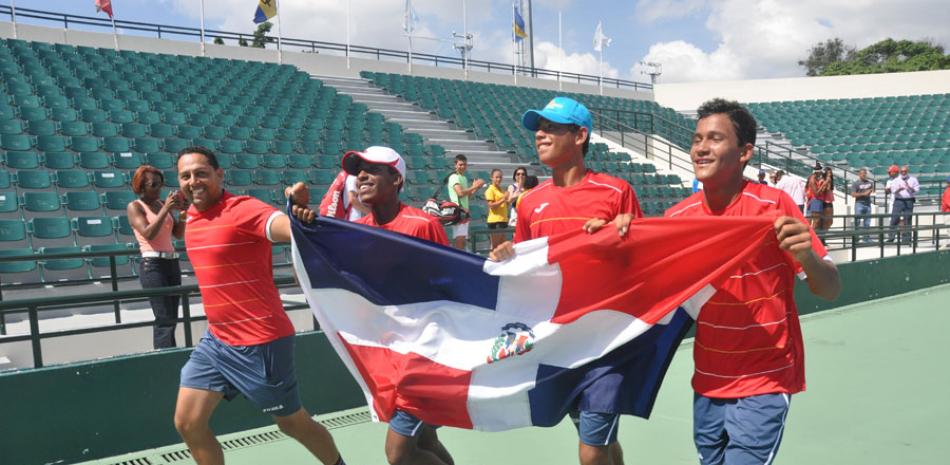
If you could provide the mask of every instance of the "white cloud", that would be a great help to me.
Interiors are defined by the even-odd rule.
[[[643,60],[663,63],[663,73],[660,82],[804,76],[804,69],[797,65],[798,60],[806,58],[808,49],[817,43],[833,37],[840,37],[848,43],[861,48],[888,37],[913,40],[929,38],[950,46],[950,30],[944,26],[950,21],[950,11],[943,2],[934,0],[875,1],[869,0],[802,0],[798,2],[784,2],[776,0],[722,0],[706,4],[711,11],[705,25],[719,40],[714,50],[704,51],[692,44],[681,41],[661,42],[653,45]],[[673,3],[689,3],[690,0],[649,0],[650,4]],[[639,74],[639,68],[635,66],[630,72]]]
[[[568,54],[551,42],[543,41],[535,44],[535,59],[536,67],[556,71],[576,73],[597,76],[599,72],[599,57],[591,53],[574,53]],[[604,77],[619,78],[619,71],[611,66],[605,60],[604,67]]]
[[[635,14],[638,20],[642,22],[647,23],[660,19],[668,18],[672,19],[684,17],[697,12],[701,10],[705,3],[705,0],[639,0],[635,8]]]

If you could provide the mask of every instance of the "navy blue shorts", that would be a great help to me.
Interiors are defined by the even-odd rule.
[[[807,213],[823,213],[824,207],[825,209],[825,204],[822,200],[818,199],[810,199],[807,204]]]
[[[581,411],[571,411],[570,415],[573,422],[578,431],[580,441],[585,444],[591,446],[608,446],[617,440],[620,415],[615,413],[604,413]]]
[[[277,416],[286,416],[294,413],[301,408],[294,363],[295,336],[288,336],[268,343],[251,346],[230,346],[217,339],[209,332],[205,332],[181,371],[180,386],[189,388],[221,392],[228,401],[241,393],[265,413]]]
[[[701,465],[770,465],[778,451],[781,440],[790,403],[790,394],[767,394],[734,399],[714,399],[695,394],[694,399],[694,439],[699,456]]]
[[[396,410],[389,423],[389,427],[395,432],[403,436],[410,437],[416,437],[422,429],[422,427],[427,425],[424,422],[415,416],[401,410]],[[433,425],[428,425],[432,428],[439,428],[439,426]]]

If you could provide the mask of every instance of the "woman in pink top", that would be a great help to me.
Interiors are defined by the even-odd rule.
[[[165,180],[161,171],[151,165],[142,165],[135,172],[131,184],[134,193],[138,194],[140,198],[130,203],[127,208],[128,219],[139,245],[142,256],[138,275],[143,289],[181,285],[181,272],[177,254],[174,249],[171,237],[182,238],[184,231],[184,206],[180,204],[178,192],[173,190],[163,202],[159,197]],[[175,347],[175,330],[178,313],[179,297],[170,295],[162,297],[151,297],[150,301],[155,319],[153,330],[153,343],[155,349]]]

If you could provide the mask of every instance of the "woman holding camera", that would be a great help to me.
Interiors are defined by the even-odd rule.
[[[142,257],[139,270],[139,277],[143,289],[162,287],[177,286],[181,285],[181,272],[177,254],[172,243],[172,236],[179,238],[183,237],[185,224],[183,215],[185,210],[182,199],[178,191],[172,191],[163,202],[160,198],[161,190],[164,186],[164,177],[162,172],[153,166],[143,165],[136,170],[131,183],[133,191],[140,197],[128,205],[127,212],[129,221],[139,245]],[[161,297],[151,297],[150,301],[155,319],[153,330],[153,343],[155,349],[175,347],[175,331],[178,315],[179,295],[168,295]]]

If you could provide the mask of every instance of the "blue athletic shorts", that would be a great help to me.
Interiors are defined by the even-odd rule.
[[[694,439],[699,456],[701,465],[770,465],[778,451],[790,403],[790,394],[767,394],[734,399],[714,399],[695,394],[694,399]]]
[[[401,410],[396,410],[389,423],[389,427],[395,432],[403,436],[410,437],[416,437],[422,429],[423,426],[427,425],[421,420],[415,416]],[[428,425],[433,428],[440,428],[436,425]]]
[[[580,441],[585,444],[591,446],[607,446],[616,441],[618,433],[620,415],[613,413],[604,413],[581,411],[571,411],[570,415],[573,422],[578,431]]]
[[[823,201],[819,199],[810,199],[807,204],[807,213],[822,213],[825,207],[825,205]]]
[[[301,408],[294,363],[295,336],[288,336],[268,343],[252,346],[230,346],[217,339],[209,332],[205,332],[181,371],[180,386],[223,393],[228,401],[241,393],[265,413],[277,416],[286,416],[294,413]]]

